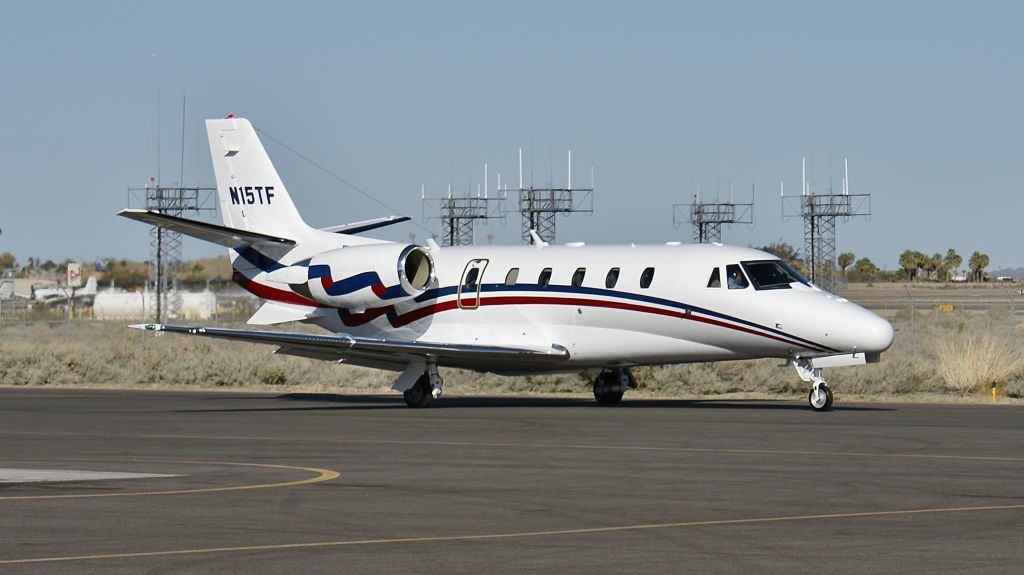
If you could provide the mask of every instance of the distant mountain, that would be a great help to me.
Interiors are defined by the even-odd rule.
[[[1024,267],[1019,267],[1015,268],[1005,268],[986,270],[987,275],[991,278],[1002,277],[1012,277],[1018,279],[1024,278]]]

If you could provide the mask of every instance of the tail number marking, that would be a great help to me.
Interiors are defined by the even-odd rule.
[[[229,187],[229,192],[232,204],[236,205],[247,204],[245,205],[265,204],[270,205],[274,196],[274,186],[246,186],[244,187]]]

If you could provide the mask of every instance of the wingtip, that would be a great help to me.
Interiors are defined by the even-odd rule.
[[[162,331],[164,326],[161,324],[148,323],[146,324],[132,324],[128,326],[130,328],[148,331]]]

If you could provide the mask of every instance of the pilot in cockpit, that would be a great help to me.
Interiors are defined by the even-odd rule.
[[[729,265],[727,271],[727,281],[729,289],[741,289],[745,288],[749,285],[747,280],[740,270],[739,266],[735,265]]]

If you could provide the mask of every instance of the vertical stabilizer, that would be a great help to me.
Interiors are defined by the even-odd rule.
[[[230,117],[206,121],[209,142],[217,186],[219,202],[225,226],[276,236],[295,238],[303,235],[310,229],[299,214],[253,127],[247,119]]]

